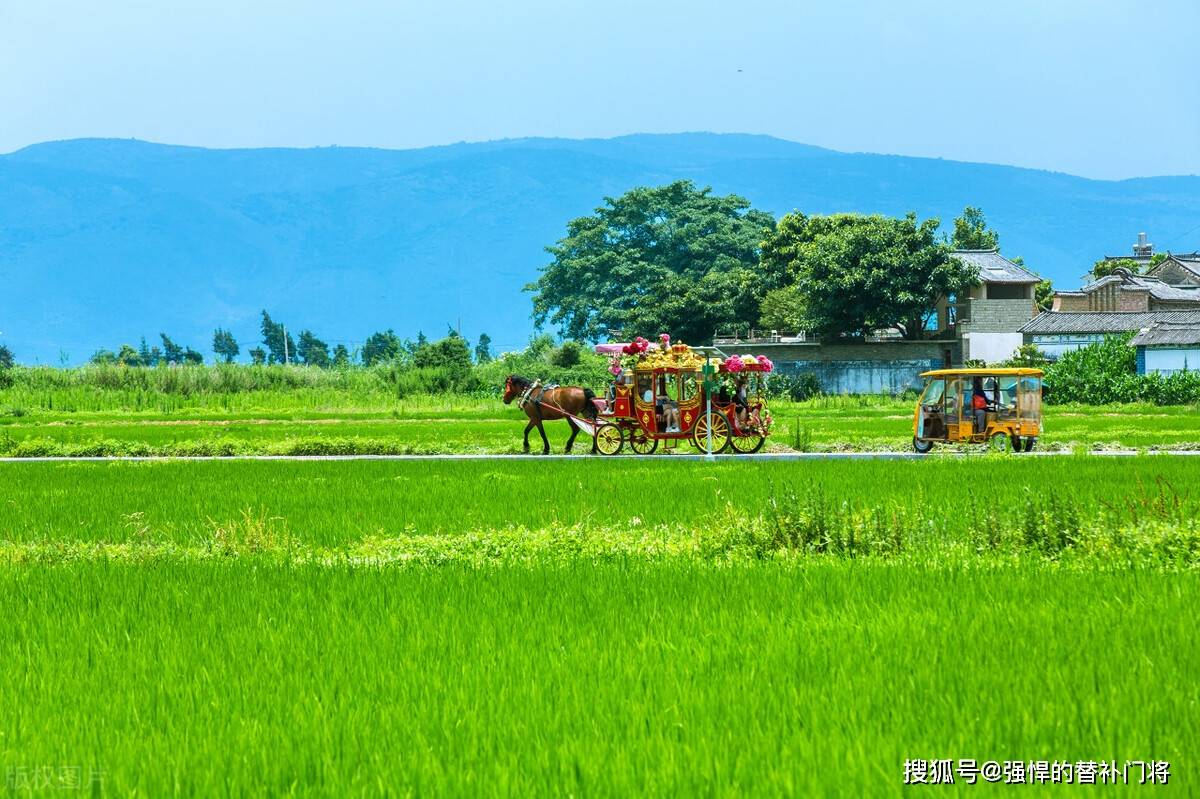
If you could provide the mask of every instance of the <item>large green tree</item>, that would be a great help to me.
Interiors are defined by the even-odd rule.
[[[166,333],[159,333],[163,344],[163,353],[162,358],[169,363],[177,365],[183,362],[185,349],[183,346],[176,344]]]
[[[363,346],[361,356],[364,365],[371,366],[382,363],[386,363],[396,359],[401,353],[401,341],[392,329],[382,332],[377,332],[368,337]]]
[[[486,333],[481,333],[474,350],[475,360],[477,364],[484,364],[492,361],[492,356],[490,348],[491,344],[491,337]]]
[[[785,272],[794,284],[805,328],[821,337],[863,336],[873,331],[893,329],[909,340],[924,338],[939,297],[962,292],[979,279],[975,270],[949,255],[949,246],[937,240],[938,219],[918,222],[914,213],[902,218],[848,214],[810,217],[797,212],[785,216],[763,245],[763,269],[770,274]]]
[[[222,328],[218,328],[214,331],[212,347],[214,353],[226,363],[232,363],[239,353],[240,348],[236,340],[230,331]]]
[[[327,368],[332,365],[332,361],[327,343],[320,339],[309,330],[305,330],[300,333],[297,349],[298,360],[306,365],[322,368]]]
[[[593,214],[569,221],[567,235],[547,250],[554,260],[543,268],[539,279],[525,288],[533,293],[534,321],[540,326],[547,322],[558,325],[566,338],[595,341],[618,329],[626,336],[669,333],[677,339],[697,343],[708,340],[719,326],[758,319],[760,301],[783,275],[763,273],[758,264],[761,240],[775,227],[771,214],[752,209],[748,200],[734,195],[714,196],[709,188],[699,189],[689,181],[678,181],[665,186],[636,188],[617,198],[609,198]]]
[[[273,364],[280,363],[289,363],[296,358],[296,346],[291,334],[286,332],[285,326],[281,323],[274,321],[265,310],[263,310],[261,328],[263,342],[268,352],[267,362]]]
[[[417,348],[413,356],[413,365],[419,368],[446,368],[462,374],[469,371],[472,364],[470,348],[465,338],[452,331],[448,336],[438,341],[425,343]]]
[[[11,369],[14,365],[14,357],[10,349],[5,345],[0,345],[0,369]]]
[[[952,246],[957,249],[989,250],[999,248],[999,238],[998,233],[988,227],[983,211],[977,207],[967,206],[960,217],[954,219],[954,231],[951,242]]]

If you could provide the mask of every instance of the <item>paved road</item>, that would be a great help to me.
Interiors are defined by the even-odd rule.
[[[508,454],[376,455],[322,455],[300,456],[278,455],[209,456],[79,457],[58,457],[0,458],[0,463],[143,462],[182,461],[432,461],[479,460],[513,461],[582,460],[592,458],[607,460],[680,460],[702,461],[706,456],[696,453],[677,453],[679,454],[624,455],[607,458],[583,454],[520,455]],[[887,460],[918,460],[927,458],[962,457],[984,455],[982,450],[977,453],[941,453],[933,455],[923,455],[911,452],[770,453],[718,455],[715,460],[726,461]],[[1104,450],[1088,452],[1091,456],[1130,457],[1140,454],[1137,450]],[[1071,451],[1012,454],[1014,458],[1073,456]],[[1146,454],[1177,456],[1200,456],[1200,450],[1151,452]]]

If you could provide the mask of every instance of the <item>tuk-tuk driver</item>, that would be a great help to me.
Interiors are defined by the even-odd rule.
[[[984,390],[981,377],[975,377],[973,381],[972,405],[971,405],[974,417],[975,432],[980,433],[986,429],[986,414],[989,403],[987,396]]]

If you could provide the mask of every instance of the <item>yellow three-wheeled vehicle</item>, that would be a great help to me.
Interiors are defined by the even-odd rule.
[[[913,448],[920,453],[928,453],[935,443],[974,443],[987,444],[999,451],[1031,452],[1042,430],[1042,370],[1028,368],[975,368],[971,369],[942,369],[922,373],[925,384],[914,414]]]

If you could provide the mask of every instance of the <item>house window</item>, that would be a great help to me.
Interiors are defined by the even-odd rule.
[[[990,283],[987,286],[987,299],[992,300],[1007,300],[1028,299],[1028,287],[1022,284]]]

